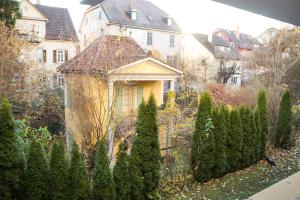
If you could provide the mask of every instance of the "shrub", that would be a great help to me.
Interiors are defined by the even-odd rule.
[[[115,184],[116,198],[118,200],[125,200],[130,199],[130,191],[129,176],[128,161],[128,157],[126,152],[126,148],[125,144],[120,144],[119,149],[119,151],[117,155],[117,160],[114,169],[113,175]]]
[[[72,147],[71,155],[71,159],[69,171],[69,199],[72,200],[86,200],[90,199],[90,188],[87,171],[86,166],[86,164],[83,157],[80,152],[79,148],[75,141],[74,140]]]
[[[130,195],[131,199],[139,200],[143,199],[143,180],[141,171],[140,166],[141,165],[140,160],[137,149],[143,147],[139,146],[143,144],[139,141],[139,138],[135,137],[132,148],[131,153],[129,157],[129,164],[128,168],[130,169],[129,172],[129,177],[130,191]]]
[[[25,195],[27,200],[41,200],[45,199],[45,200],[49,199],[49,194],[50,190],[49,185],[49,173],[47,163],[45,158],[44,151],[42,148],[41,144],[34,139],[33,140],[30,146],[27,164],[27,168],[25,178]]]
[[[160,173],[160,162],[161,158],[160,153],[160,149],[158,135],[157,113],[156,102],[154,97],[152,93],[147,104],[143,101],[139,107],[137,123],[136,130],[136,140],[133,148],[134,152],[138,157],[139,162],[139,166],[143,179],[143,194],[144,198],[154,198],[156,194],[156,191],[159,185]]]
[[[219,177],[223,175],[226,171],[226,166],[227,166],[226,162],[225,145],[226,145],[225,140],[226,130],[225,125],[226,121],[225,119],[225,115],[221,114],[217,109],[214,109],[212,113],[213,131],[214,143],[215,149],[214,160],[213,177]]]
[[[249,108],[245,107],[241,107],[240,110],[240,114],[242,123],[243,139],[242,151],[241,164],[242,167],[247,167],[251,165],[253,161],[253,138],[252,129],[251,112]]]
[[[22,168],[22,164],[20,158],[21,158],[17,146],[17,138],[14,133],[14,120],[12,115],[11,106],[7,99],[3,99],[0,108],[0,199],[12,199],[16,198],[16,196],[20,188],[21,182]]]
[[[255,157],[256,157],[256,161],[259,161],[262,157],[262,138],[261,140],[263,133],[262,134],[261,120],[260,115],[258,110],[255,110],[254,113],[255,120],[256,132],[256,140],[255,144],[256,148]]]
[[[291,146],[291,142],[292,122],[292,114],[291,95],[290,91],[287,90],[282,97],[280,104],[279,112],[277,120],[276,139],[276,147],[280,147],[284,149],[289,149]]]
[[[212,102],[211,98],[207,92],[204,92],[201,96],[195,123],[195,128],[192,139],[192,149],[191,162],[194,179],[199,182],[204,182],[210,179],[212,174],[213,161],[214,151],[214,140],[212,132],[212,128],[213,128],[211,120],[211,116]]]
[[[51,190],[50,195],[52,200],[63,200],[68,199],[68,161],[66,157],[65,152],[64,144],[61,142],[57,142],[53,144],[50,160],[50,182]]]
[[[240,161],[241,163],[241,158],[242,154],[241,153],[243,142],[243,137],[242,124],[239,112],[239,111],[235,109],[231,111],[230,116],[230,131],[228,132],[227,143],[227,163],[229,164],[230,170],[230,171],[234,171],[238,170],[241,166]]]
[[[95,161],[94,170],[93,169],[92,180],[92,199],[110,200],[114,200],[115,198],[115,188],[113,179],[109,166],[109,161],[108,159],[104,141],[101,141],[103,140],[97,142]]]
[[[266,143],[266,139],[268,135],[269,126],[267,108],[267,101],[266,94],[264,91],[260,91],[257,97],[257,108],[259,113],[261,125],[261,158],[265,155]]]

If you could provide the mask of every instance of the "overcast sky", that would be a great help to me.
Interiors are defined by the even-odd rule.
[[[244,33],[248,33],[256,37],[266,29],[272,27],[280,28],[288,25],[285,23],[265,17],[245,11],[208,0],[149,0],[172,16],[179,24],[184,32],[197,32],[209,34],[213,32],[217,28],[224,28],[232,30],[236,30],[237,27],[240,27],[240,31]],[[41,0],[42,5],[46,5],[69,8],[76,30],[78,30],[82,16],[87,6],[81,5],[78,0]],[[35,4],[36,0],[30,0]]]

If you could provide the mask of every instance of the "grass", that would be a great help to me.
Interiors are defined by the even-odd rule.
[[[276,161],[276,167],[272,168],[271,166],[266,163],[262,161],[259,163],[243,170],[234,173],[228,174],[223,177],[218,179],[214,179],[208,182],[203,184],[193,183],[187,184],[179,190],[173,190],[174,192],[164,196],[162,193],[162,199],[195,199],[200,200],[200,199],[223,200],[233,200],[246,199],[256,193],[266,188],[291,175],[299,171],[300,157],[300,143],[298,142],[297,146],[290,151],[284,151],[282,150],[274,152],[274,158]],[[173,185],[176,187],[176,184]]]

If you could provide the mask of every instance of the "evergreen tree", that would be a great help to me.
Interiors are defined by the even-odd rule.
[[[115,188],[112,174],[111,173],[109,166],[109,161],[108,159],[104,141],[103,142],[102,140],[97,142],[97,143],[94,168],[92,176],[92,198],[95,200],[114,200],[115,198]]]
[[[280,104],[278,117],[277,120],[276,139],[276,147],[280,147],[284,149],[289,149],[291,146],[291,142],[292,122],[292,112],[291,107],[292,109],[291,99],[291,95],[290,91],[287,90],[282,97]]]
[[[113,175],[115,184],[116,198],[118,200],[126,200],[130,199],[130,191],[129,176],[128,161],[128,157],[126,152],[126,148],[125,144],[121,143],[119,147],[119,151],[117,156],[117,160],[115,165]]]
[[[245,107],[241,107],[240,110],[240,114],[242,123],[243,139],[242,151],[241,164],[242,167],[247,167],[251,165],[253,160],[253,148],[252,139],[253,141],[252,135],[253,137],[252,131],[251,112],[249,108]]]
[[[259,161],[261,158],[262,141],[261,137],[262,135],[261,120],[260,115],[258,110],[255,110],[254,114],[255,116],[255,118],[256,132],[257,130],[256,135],[256,143],[255,141],[256,150],[255,155],[256,153],[256,161]]]
[[[28,157],[26,174],[25,177],[25,195],[27,200],[45,200],[49,199],[49,173],[47,163],[45,157],[44,152],[40,143],[39,143],[35,140],[34,139],[31,143]]]
[[[267,101],[266,94],[264,91],[260,91],[257,98],[257,107],[259,114],[261,122],[261,158],[265,155],[266,143],[267,138],[268,134],[269,126],[267,108]]]
[[[205,91],[201,96],[195,123],[195,128],[192,139],[192,149],[191,162],[194,179],[199,182],[204,182],[210,179],[212,174],[212,168],[214,164],[213,160],[214,154],[214,140],[212,132],[212,128],[213,128],[211,120],[211,116],[212,102],[210,95]]]
[[[90,188],[86,166],[86,164],[83,157],[80,152],[79,148],[75,141],[74,141],[72,146],[71,157],[71,161],[69,171],[69,199],[72,200],[86,200],[90,199]]]
[[[6,26],[11,28],[15,26],[16,20],[21,17],[20,3],[19,1],[5,0],[1,0],[0,3],[1,12],[0,13],[0,21],[3,21]]]
[[[153,94],[151,94],[147,104],[143,101],[139,107],[137,123],[136,130],[136,137],[133,150],[134,155],[138,155],[139,166],[143,179],[143,198],[148,199],[155,198],[156,192],[159,185],[160,173],[160,162],[161,158],[160,154],[159,137],[158,133],[157,116],[157,111],[156,102]]]
[[[66,157],[64,145],[62,142],[55,142],[52,148],[50,160],[50,185],[51,189],[50,196],[51,200],[63,200],[68,199],[68,161]]]
[[[243,137],[242,124],[239,112],[239,111],[235,109],[231,111],[229,119],[230,123],[230,131],[227,138],[227,163],[228,161],[230,167],[230,171],[234,171],[238,170],[241,166],[241,158],[242,154],[241,153],[243,142]]]
[[[226,124],[225,116],[216,109],[214,109],[212,113],[213,131],[214,141],[215,147],[214,164],[213,173],[213,177],[219,177],[223,175],[226,171],[227,164],[226,163],[226,156],[225,151],[226,145],[225,140],[226,130],[225,126],[226,128],[225,122]]]
[[[11,110],[11,106],[7,99],[3,99],[3,100],[0,106],[0,199],[6,200],[15,199],[18,192],[20,188],[21,182],[22,168],[22,164],[20,158],[20,156],[17,145],[17,138],[14,133],[14,121]]]
[[[251,127],[251,137],[252,141],[251,150],[252,148],[251,164],[256,163],[257,159],[257,154],[260,150],[261,149],[257,149],[257,143],[258,139],[260,139],[258,135],[257,136],[258,130],[256,126],[256,121],[254,112],[249,111],[252,113],[250,113]]]
[[[225,130],[224,128],[225,144],[225,153],[227,156],[229,150],[228,143],[227,145],[229,135],[231,131],[230,120],[230,113],[227,107],[228,106],[222,105],[220,111],[220,115],[221,113],[223,120],[224,118],[224,126]],[[226,170],[226,171],[230,171],[230,167],[231,167],[229,162],[227,160],[228,159],[226,155]]]
[[[135,138],[133,143],[131,153],[129,157],[129,164],[128,169],[129,167],[129,175],[130,195],[130,199],[135,200],[139,200],[143,199],[143,179],[141,171],[139,166],[141,166],[141,164],[137,150],[136,150],[141,143],[138,143],[140,142],[136,140],[139,138]]]

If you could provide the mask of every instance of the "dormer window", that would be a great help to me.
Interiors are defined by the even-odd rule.
[[[171,26],[173,22],[172,18],[170,17],[166,17],[165,19],[165,23],[166,22],[168,26]]]
[[[130,10],[129,14],[131,18],[131,20],[135,21],[136,19],[137,21],[137,10],[135,9],[131,9],[133,10]]]

